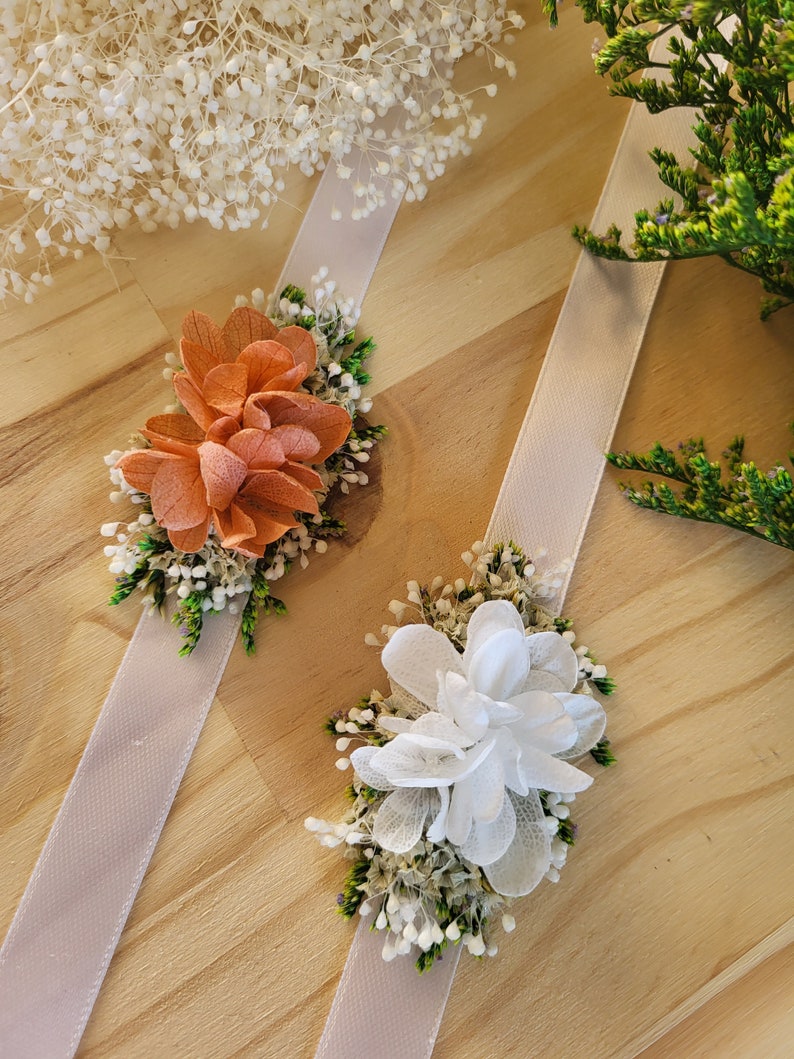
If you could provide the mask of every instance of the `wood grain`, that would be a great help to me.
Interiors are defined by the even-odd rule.
[[[290,615],[265,627],[255,661],[235,649],[79,1050],[84,1057],[305,1057],[314,1052],[354,930],[333,913],[343,863],[303,831],[304,816],[339,814],[343,802],[333,747],[320,732],[322,717],[383,683],[377,652],[363,647],[363,635],[389,619],[385,606],[410,577],[459,576],[459,553],[483,532],[578,253],[567,230],[591,215],[626,113],[590,70],[590,31],[572,11],[554,35],[534,12],[515,46],[520,78],[501,89],[473,155],[456,161],[423,203],[402,207],[366,301],[362,329],[377,336],[373,416],[391,426],[374,486],[350,497],[351,536],[283,584]],[[716,527],[680,523],[630,508],[605,474],[566,605],[581,634],[619,681],[609,705],[610,733],[620,760],[577,802],[580,837],[558,886],[545,885],[516,907],[518,927],[491,961],[463,958],[436,1048],[438,1059],[617,1057],[763,1059],[789,1054],[791,953],[792,571],[791,553]],[[191,306],[223,318],[237,293],[273,284],[313,186],[295,181],[267,231],[227,234],[195,226],[148,236],[132,229],[116,236],[112,274],[95,258],[59,265],[55,289],[33,307],[10,307],[1,318],[5,394],[0,421],[0,584],[0,934],[7,928],[138,618],[136,605],[107,609],[110,581],[96,527],[111,517],[102,458],[168,398],[159,370]],[[751,455],[767,465],[783,457],[794,398],[791,315],[758,323],[759,288],[716,261],[669,267],[614,440],[622,448],[704,434],[718,450],[742,429]],[[482,84],[482,69],[460,74]]]

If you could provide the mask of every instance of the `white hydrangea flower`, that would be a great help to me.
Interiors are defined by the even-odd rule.
[[[530,893],[551,866],[550,836],[538,790],[573,793],[586,789],[593,779],[566,761],[587,752],[602,736],[607,721],[603,709],[591,696],[572,694],[578,678],[578,658],[569,644],[555,632],[526,635],[518,610],[507,600],[492,600],[479,605],[468,624],[466,649],[459,655],[446,636],[425,624],[398,628],[383,651],[382,661],[392,681],[418,699],[428,710],[415,719],[380,717],[381,726],[397,734],[384,747],[359,747],[350,758],[362,781],[375,789],[391,792],[379,808],[372,836],[385,849],[398,854],[409,851],[422,836],[428,817],[427,840],[455,844],[462,857],[482,867],[493,889],[507,897]]]

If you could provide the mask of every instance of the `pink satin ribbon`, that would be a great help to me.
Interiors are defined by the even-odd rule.
[[[545,546],[549,565],[572,560],[553,602],[560,609],[602,476],[604,463],[663,273],[664,262],[634,266],[597,259],[581,254],[484,538],[488,544],[512,540],[530,551]],[[455,971],[455,950],[446,955],[444,968],[419,976],[411,956],[399,956],[388,964],[381,959],[382,937],[366,935],[364,923],[358,929],[315,1059],[430,1059]],[[626,232],[633,229],[633,208],[653,202],[664,193],[646,152],[658,142],[684,159],[692,142],[691,111],[677,111],[651,117],[643,107],[633,104],[594,218],[593,229],[602,230],[614,219]],[[383,1019],[391,1019],[390,1032],[378,1033]]]
[[[226,611],[206,619],[199,646],[188,659],[177,658],[179,639],[173,627],[154,616],[142,616],[0,952],[0,1058],[14,1059],[69,1059],[77,1048],[124,925],[221,678],[241,620]],[[289,281],[306,287],[323,264],[330,268],[340,294],[361,304],[400,203],[400,194],[365,220],[352,221],[353,190],[327,169],[319,185],[283,272],[281,286]],[[341,208],[342,220],[331,220],[332,205]]]
[[[418,1059],[432,1052],[460,955],[460,949],[451,945],[441,960],[420,978],[411,957],[398,957],[386,964],[382,958],[383,933],[370,931],[371,916],[359,923],[318,1049],[315,1059]]]
[[[323,264],[329,268],[329,278],[333,280],[340,295],[360,306],[363,300],[383,249],[403,196],[389,185],[384,184],[386,200],[372,215],[359,220],[352,220],[352,211],[360,204],[354,193],[355,181],[336,179],[332,165],[325,172],[311,201],[275,289],[277,293],[289,283],[302,287],[311,294],[311,278]],[[365,165],[362,157],[357,150],[345,159],[345,164],[355,171]],[[341,215],[339,220],[331,220],[332,215]]]
[[[199,647],[189,659],[177,658],[178,634],[163,618],[142,615],[0,952],[0,1055],[5,1059],[60,1059],[74,1054],[145,871],[219,683],[240,624],[240,618],[225,611],[206,623]]]

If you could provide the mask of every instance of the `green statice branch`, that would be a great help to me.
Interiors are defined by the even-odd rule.
[[[245,606],[243,610],[241,631],[244,648],[247,654],[255,654],[255,631],[261,614],[272,614],[282,615],[286,613],[286,606],[281,599],[276,598],[271,594],[269,583],[265,576],[263,569],[257,567],[252,577],[252,588]]]
[[[769,297],[762,300],[762,318],[794,302],[794,128],[790,91],[794,76],[794,0],[639,0],[631,6],[606,0],[577,0],[586,21],[602,25],[607,38],[595,57],[596,72],[611,79],[611,93],[643,103],[652,114],[683,105],[696,111],[691,159],[681,160],[657,146],[650,154],[663,184],[677,196],[636,211],[632,245],[620,246],[620,231],[613,226],[601,235],[579,225],[573,234],[588,251],[605,258],[638,261],[719,256],[730,265],[757,277]],[[649,48],[658,37],[665,37],[667,50],[665,62],[650,61]],[[540,0],[553,26],[557,21],[556,0]],[[736,17],[734,28],[727,29],[727,19]],[[724,61],[726,68],[719,70],[716,57]],[[655,77],[656,70],[665,72],[665,80]]]
[[[165,575],[161,570],[150,567],[151,558],[168,550],[168,542],[148,534],[144,534],[138,543],[138,550],[141,557],[132,573],[117,576],[114,589],[108,601],[108,605],[117,605],[127,599],[137,587],[142,586],[147,593],[151,594],[153,604],[158,610],[165,600]]]
[[[641,507],[674,515],[681,518],[724,525],[785,548],[794,549],[794,485],[791,474],[783,465],[776,465],[764,475],[754,463],[743,461],[744,439],[736,436],[724,454],[726,467],[708,460],[702,439],[692,440],[681,446],[677,454],[658,443],[646,454],[628,452],[607,454],[608,461],[618,468],[655,475],[663,481],[646,480],[637,486],[620,482],[620,487],[631,501]],[[676,489],[667,483],[675,482],[680,488]]]

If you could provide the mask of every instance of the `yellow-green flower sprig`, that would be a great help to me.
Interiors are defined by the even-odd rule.
[[[736,437],[724,454],[727,465],[727,476],[720,463],[708,461],[702,439],[692,440],[680,447],[678,454],[658,443],[646,454],[609,452],[607,459],[618,468],[649,473],[679,484],[681,488],[675,489],[664,481],[644,481],[638,487],[624,483],[619,484],[629,499],[638,506],[692,520],[721,524],[785,548],[794,549],[794,483],[790,472],[779,464],[765,474],[752,462],[743,462],[744,438]]]
[[[632,245],[621,246],[619,230],[612,226],[603,235],[577,225],[573,234],[588,251],[603,257],[633,261],[719,256],[732,266],[757,276],[769,296],[762,301],[761,318],[794,303],[794,117],[792,113],[792,82],[794,78],[794,0],[639,0],[630,6],[620,0],[576,0],[586,21],[601,24],[608,37],[594,55],[596,71],[612,80],[611,93],[641,102],[652,114],[682,106],[696,109],[693,129],[697,142],[690,160],[679,159],[658,146],[650,154],[663,184],[678,196],[636,212]],[[667,53],[663,61],[650,61],[649,48],[660,36],[666,40]],[[553,25],[557,22],[556,0],[540,0]],[[733,15],[737,21],[729,33],[724,26]],[[666,80],[656,80],[656,70],[665,73]],[[642,71],[651,75],[639,80],[634,76]],[[722,71],[716,59],[725,60]]]

